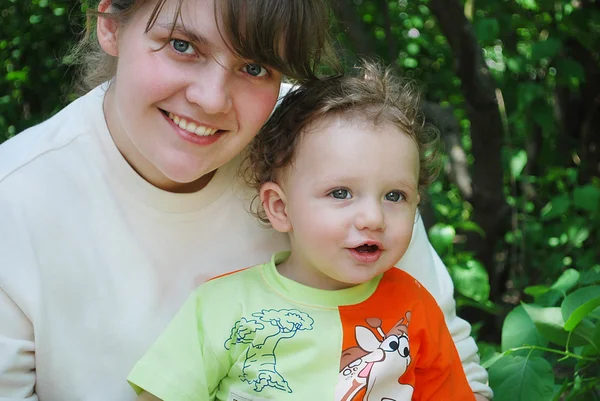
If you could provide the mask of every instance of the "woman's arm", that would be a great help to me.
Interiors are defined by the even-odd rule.
[[[433,248],[430,243],[421,217],[417,215],[411,243],[407,251],[397,266],[409,273],[423,284],[434,297],[444,314],[445,320],[459,355],[469,383],[474,393],[478,396],[483,396],[477,401],[484,401],[492,398],[492,391],[488,384],[488,377],[487,372],[479,363],[478,349],[474,340],[470,335],[470,324],[456,315],[453,284],[447,269]]]

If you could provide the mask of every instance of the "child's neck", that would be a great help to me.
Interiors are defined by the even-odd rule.
[[[294,253],[291,253],[288,259],[276,266],[278,272],[283,276],[302,285],[318,289],[332,291],[345,289],[355,286],[354,284],[343,283],[328,276],[313,267],[310,267],[294,258]]]

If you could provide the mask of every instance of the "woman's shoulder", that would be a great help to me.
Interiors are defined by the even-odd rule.
[[[67,152],[77,146],[77,139],[94,131],[100,117],[103,122],[102,101],[104,92],[101,88],[97,88],[68,105],[51,118],[20,133],[0,145],[0,184],[11,176],[35,171],[36,167],[40,169],[47,169],[52,167],[48,160],[54,154]]]

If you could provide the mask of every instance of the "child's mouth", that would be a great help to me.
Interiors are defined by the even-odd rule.
[[[361,253],[373,253],[378,251],[379,249],[380,248],[376,245],[372,245],[364,244],[353,249]]]

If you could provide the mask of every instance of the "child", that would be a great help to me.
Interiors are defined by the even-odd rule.
[[[307,85],[287,96],[250,148],[251,181],[260,193],[259,217],[290,237],[291,252],[275,253],[270,262],[213,279],[198,288],[145,356],[138,362],[128,378],[142,399],[252,401],[265,400],[444,400],[474,400],[442,312],[431,295],[412,276],[393,267],[409,246],[420,196],[434,175],[436,138],[423,122],[415,89],[367,62],[358,77],[340,76]]]

